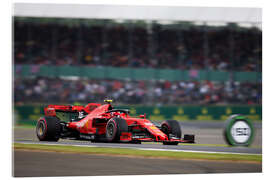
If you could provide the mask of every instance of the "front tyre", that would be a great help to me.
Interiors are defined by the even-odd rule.
[[[174,120],[167,120],[163,122],[162,121],[161,127],[161,131],[168,136],[169,139],[173,137],[180,139],[181,139],[182,134],[181,127],[178,121]],[[163,145],[178,145],[178,142],[163,142]]]
[[[36,127],[36,134],[39,140],[42,141],[58,141],[60,137],[61,130],[61,126],[60,121],[57,117],[44,116],[46,117],[41,117],[38,121]]]

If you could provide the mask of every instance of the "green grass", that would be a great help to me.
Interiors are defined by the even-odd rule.
[[[140,150],[124,148],[114,148],[92,147],[82,147],[70,146],[46,145],[32,144],[28,144],[14,143],[13,145],[14,149],[36,150],[41,151],[63,152],[70,153],[96,154],[126,156],[156,158],[180,159],[204,160],[227,161],[238,161],[245,162],[262,163],[262,155],[250,155],[228,154],[222,154],[206,153],[184,152],[159,151],[147,150]]]
[[[17,128],[25,128],[30,129],[28,128],[34,129],[37,127],[35,125],[23,124],[19,124],[21,125],[16,125],[14,126],[15,130]]]

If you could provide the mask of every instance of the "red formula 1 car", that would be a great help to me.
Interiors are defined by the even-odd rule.
[[[129,110],[125,109],[114,109],[111,104],[111,100],[105,100],[106,104],[89,103],[87,106],[55,105],[49,105],[44,108],[45,116],[40,118],[37,123],[36,130],[37,137],[41,141],[57,141],[61,138],[65,138],[83,140],[89,140],[93,142],[121,142],[140,143],[143,141],[148,141],[163,142],[164,145],[176,145],[179,143],[194,143],[194,135],[184,135],[184,138],[181,138],[181,128],[178,122],[174,120],[168,120],[158,125],[145,118],[145,115],[140,115],[139,118],[129,116]]]

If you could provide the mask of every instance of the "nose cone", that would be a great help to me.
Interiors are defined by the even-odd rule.
[[[160,133],[158,133],[157,138],[160,140],[168,140],[168,136],[161,131],[159,129]]]
[[[168,140],[168,138],[166,134],[164,133],[158,128],[154,125],[152,125],[154,124],[150,125],[147,127],[148,131],[150,131],[152,134],[153,135],[155,136],[157,140]]]

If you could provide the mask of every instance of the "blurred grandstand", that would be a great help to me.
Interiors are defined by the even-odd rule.
[[[83,20],[61,19],[48,19],[20,18],[15,18],[15,64],[37,64],[67,65],[111,66],[120,67],[149,68],[166,68],[183,70],[188,69],[198,69],[221,70],[230,71],[234,70],[241,71],[261,71],[261,30],[254,28],[243,28],[239,27],[235,24],[231,24],[224,27],[198,26],[187,23],[179,23],[168,25],[163,25],[156,22],[151,25],[150,31],[146,22],[134,22],[118,23],[114,21],[98,20]],[[88,22],[92,23],[87,25]]]
[[[15,14],[14,21],[14,98],[15,104],[40,103],[72,103],[76,102],[85,103],[92,101],[101,101],[106,97],[113,98],[120,104],[166,105],[197,104],[209,105],[253,104],[261,105],[262,97],[262,90],[261,75],[242,81],[237,79],[235,73],[242,72],[242,76],[248,76],[255,72],[261,74],[262,68],[262,30],[256,26],[242,27],[240,22],[224,22],[219,26],[204,22],[197,22],[182,20],[166,21],[150,20],[91,19],[39,17],[25,17]],[[195,78],[189,78],[182,80],[178,77],[173,80],[165,77],[158,79],[135,79],[131,77],[127,78],[106,78],[87,78],[83,76],[65,76],[60,73],[58,77],[52,77],[48,75],[32,75],[43,66],[54,67],[68,66],[72,68],[79,67],[93,67],[100,68],[109,66],[121,69],[125,68],[145,70],[150,69],[181,71],[188,71],[190,76],[198,76],[199,72],[205,72],[205,79]],[[213,80],[210,76],[210,72],[220,72],[228,75],[224,80]],[[30,76],[20,76],[20,72],[23,67],[29,67]]]

